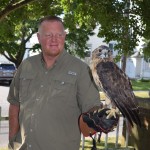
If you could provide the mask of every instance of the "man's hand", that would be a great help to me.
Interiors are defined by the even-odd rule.
[[[90,136],[88,135],[93,134],[97,132],[102,132],[107,133],[113,130],[117,125],[119,119],[119,115],[118,114],[114,115],[117,117],[112,116],[109,118],[107,118],[107,111],[111,109],[105,108],[100,109],[102,108],[99,109],[85,113],[83,113],[80,117],[79,123],[81,132],[82,132],[84,136]],[[84,129],[87,128],[89,129]]]
[[[14,136],[13,137],[9,139],[8,148],[9,150],[13,150],[14,148],[14,142],[16,139],[16,135]]]
[[[18,119],[19,115],[19,110],[20,110],[18,105],[14,105],[10,104],[9,111],[9,146],[8,146],[10,150],[14,148],[14,146],[13,142],[15,141],[17,133],[18,133],[19,129],[19,117]]]

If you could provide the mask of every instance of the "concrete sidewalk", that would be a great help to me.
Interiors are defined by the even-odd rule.
[[[4,147],[6,148],[8,144],[8,131],[9,133],[8,129],[9,125],[8,126],[8,121],[0,121],[0,149],[1,150],[1,148],[5,148]]]

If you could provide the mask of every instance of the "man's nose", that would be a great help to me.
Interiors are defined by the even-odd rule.
[[[51,40],[53,41],[57,41],[58,39],[57,35],[52,35]]]

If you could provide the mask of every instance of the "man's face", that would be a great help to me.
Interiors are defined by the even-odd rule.
[[[39,33],[37,34],[39,42],[41,45],[43,54],[46,56],[48,56],[55,57],[59,55],[62,50],[63,52],[65,40],[66,34],[64,31],[63,24],[62,26],[61,22],[55,21],[43,21],[39,29]]]

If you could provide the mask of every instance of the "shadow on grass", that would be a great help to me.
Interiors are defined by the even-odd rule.
[[[92,140],[85,140],[85,143],[84,150],[91,150],[92,146]],[[105,143],[103,139],[99,144],[99,142],[95,143],[97,144],[97,150],[105,150]],[[110,140],[109,144],[108,142],[107,149],[113,149],[111,148],[115,149],[115,141],[110,141],[113,140],[114,140],[114,138],[112,139],[108,139]],[[118,142],[118,147],[116,148],[121,148],[121,144],[119,143]],[[80,150],[82,150],[82,146],[81,144],[80,146]],[[80,143],[82,144],[82,142]]]
[[[8,148],[6,148],[0,147],[0,150],[8,150]]]

